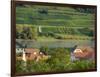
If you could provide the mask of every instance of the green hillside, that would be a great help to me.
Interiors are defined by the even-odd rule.
[[[16,25],[17,33],[16,31],[17,35],[16,38],[19,39],[26,39],[24,38],[31,39],[37,39],[41,37],[42,39],[42,36],[48,38],[46,37],[50,38],[49,37],[56,39],[71,39],[69,38],[74,39],[81,39],[81,35],[83,37],[85,37],[85,39],[89,39],[86,37],[93,37],[94,27],[95,18],[94,9],[88,8],[83,8],[67,7],[63,7],[51,6],[35,5],[17,5],[16,8]],[[32,33],[32,29],[33,30],[35,30],[35,34],[34,31]],[[37,34],[34,36],[32,35]],[[32,26],[34,27],[31,27]],[[26,28],[28,29],[25,29]]]
[[[30,5],[32,6],[26,5],[27,6],[23,5],[25,6],[17,6],[16,9],[16,23],[19,24],[31,24],[35,25],[39,26],[37,25],[46,26],[61,26],[74,27],[72,26],[77,27],[87,27],[94,26],[94,14],[92,13],[88,13],[87,11],[85,12],[81,12],[81,11],[74,8],[68,7],[60,7],[48,6],[44,6],[40,5],[42,6],[32,5],[34,6]]]

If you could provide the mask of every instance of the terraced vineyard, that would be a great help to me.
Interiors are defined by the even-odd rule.
[[[64,8],[66,7],[55,7],[43,6],[39,6],[33,5],[35,6],[29,6],[31,7],[26,6],[20,7],[21,6],[17,7],[16,8],[16,18],[17,16],[16,20],[17,24],[31,24],[35,25],[39,26],[37,25],[46,26],[62,26],[73,27],[71,26],[78,27],[88,27],[92,26],[90,27],[94,26],[94,14],[92,13],[81,12],[76,9],[68,7]]]
[[[74,34],[78,35],[82,35],[92,36],[93,29],[91,28],[77,27],[73,27],[59,26],[60,27],[54,26],[56,27],[41,27],[42,32],[46,33],[44,32],[51,33],[64,34],[65,34],[69,35],[67,34],[72,35],[76,35]],[[90,35],[89,34],[90,32]]]
[[[58,39],[63,40],[90,40],[94,39],[94,26],[95,18],[94,9],[90,9],[86,7],[85,9],[81,8],[63,7],[50,6],[34,5],[18,5],[16,8],[16,26],[17,32],[16,36],[17,35],[16,39],[23,39],[27,40],[28,39],[40,41],[44,39],[44,40],[45,41],[49,39],[49,41]],[[33,28],[31,29],[36,31],[31,32],[33,31],[26,31],[25,31],[25,27],[30,29],[27,30],[31,30],[30,28]],[[49,38],[47,39],[44,38]],[[24,33],[26,32],[26,34]],[[29,38],[26,38],[27,37]]]

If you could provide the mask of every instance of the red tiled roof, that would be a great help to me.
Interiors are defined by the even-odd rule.
[[[90,47],[82,47],[82,48],[80,48],[82,50],[82,52],[76,52],[76,53],[74,52],[75,57],[77,57],[77,58],[91,58],[95,56],[95,52],[94,49]],[[79,48],[78,49],[79,49]]]
[[[39,49],[27,48],[25,48],[25,52],[28,53],[39,52]]]

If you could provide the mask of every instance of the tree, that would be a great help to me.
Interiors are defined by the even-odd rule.
[[[41,46],[40,51],[47,55],[49,50],[49,48],[47,47],[42,47]]]
[[[94,13],[95,11],[95,9],[93,8],[83,7],[79,7],[81,8],[74,8],[78,11],[84,13]]]
[[[26,25],[28,26],[24,25],[25,26],[20,25],[23,27],[17,26],[16,31],[16,38],[19,39],[31,39],[32,41],[32,39],[36,40],[37,36],[37,28],[32,26],[30,26]]]
[[[40,14],[48,14],[48,10],[46,9],[42,9],[38,11]]]

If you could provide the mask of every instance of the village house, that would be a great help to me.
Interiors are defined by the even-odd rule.
[[[16,48],[16,52],[19,53],[23,51],[25,49],[23,48]]]
[[[94,48],[93,48],[89,46],[76,46],[72,49],[71,54],[71,61],[79,60],[83,59],[88,60],[94,60],[95,58],[95,53]]]
[[[40,60],[45,60],[49,58],[49,56],[42,52],[38,49],[32,48],[20,48],[15,50],[17,50],[17,52],[22,52],[20,56],[17,56],[17,59],[20,60],[27,61],[28,60],[32,60],[38,62]]]

